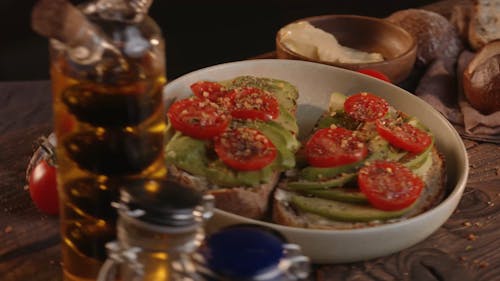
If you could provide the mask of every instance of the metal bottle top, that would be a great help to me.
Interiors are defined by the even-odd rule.
[[[125,207],[128,210],[122,215],[133,217],[141,221],[159,226],[167,226],[178,227],[192,225],[212,215],[210,208],[203,208],[203,203],[207,203],[202,194],[190,188],[185,187],[176,182],[168,180],[142,180],[127,181],[127,186],[121,189],[121,208]]]

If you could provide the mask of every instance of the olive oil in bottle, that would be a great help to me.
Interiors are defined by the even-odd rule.
[[[163,87],[166,82],[165,71],[164,44],[160,29],[146,13],[151,0],[99,0],[83,5],[79,9],[87,21],[78,34],[66,43],[56,39],[51,40],[51,73],[55,127],[57,139],[57,177],[60,197],[63,267],[65,280],[95,280],[99,270],[106,257],[105,244],[116,238],[116,211],[110,204],[118,198],[119,190],[133,180],[161,178],[167,176],[163,155],[165,122],[162,94]]]

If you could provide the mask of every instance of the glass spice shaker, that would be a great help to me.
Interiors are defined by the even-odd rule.
[[[310,271],[310,262],[309,258],[301,254],[301,249],[299,245],[287,243],[285,239],[279,232],[264,226],[247,224],[239,224],[223,228],[207,236],[206,240],[197,252],[194,259],[197,261],[198,271],[211,281],[289,281],[308,280]]]
[[[191,189],[170,181],[159,181],[137,180],[121,190],[121,198],[120,203],[114,203],[118,210],[117,233],[117,240],[106,244],[108,257],[98,275],[98,281],[109,281],[113,280],[130,281],[201,281],[206,280],[197,273],[190,256],[199,246],[205,237],[203,223],[212,216],[214,204],[213,196],[209,195],[203,196]]]

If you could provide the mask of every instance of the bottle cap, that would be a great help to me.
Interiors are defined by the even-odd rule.
[[[211,235],[207,238],[204,246],[200,251],[205,261],[207,267],[216,274],[230,280],[252,280],[256,276],[275,270],[284,256],[283,239],[279,236],[272,232],[259,227],[247,225],[240,226],[230,227],[221,230]]]
[[[158,225],[167,226],[187,226],[199,222],[201,217],[197,209],[203,202],[203,198],[202,194],[190,188],[173,181],[167,180],[138,180],[128,181],[121,189],[120,196],[121,202],[127,210],[126,214],[142,221]]]

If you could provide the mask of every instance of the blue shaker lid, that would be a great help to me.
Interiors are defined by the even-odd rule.
[[[252,226],[238,226],[236,227],[229,227],[213,234],[206,239],[206,243],[202,253],[210,270],[226,278],[241,280],[248,279],[256,275],[260,274],[276,267],[284,255],[283,245],[284,241],[278,236],[261,228]]]

